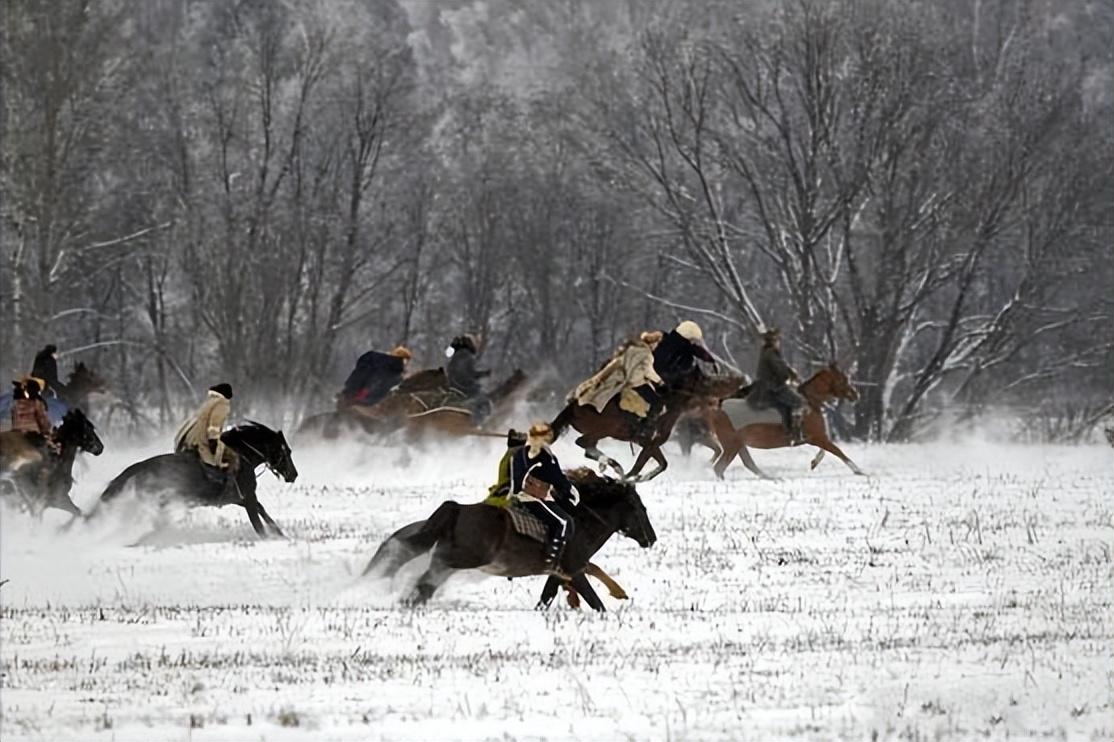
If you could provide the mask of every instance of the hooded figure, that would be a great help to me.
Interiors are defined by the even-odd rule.
[[[342,401],[348,404],[363,406],[372,406],[383,400],[389,393],[391,389],[401,383],[408,362],[413,355],[405,346],[398,346],[388,353],[371,350],[360,356],[355,367],[346,380],[341,395]]]
[[[49,343],[35,356],[31,376],[43,380],[48,390],[57,396],[63,386],[58,378],[58,371],[56,355],[57,349],[55,345]]]
[[[663,383],[654,366],[654,348],[662,339],[662,332],[642,332],[639,338],[624,343],[602,369],[578,386],[570,397],[580,405],[590,405],[600,412],[616,394],[620,395],[620,408],[641,418],[645,418],[651,406],[636,389],[649,385],[655,385]]]
[[[445,369],[446,376],[449,386],[465,397],[475,422],[480,423],[490,409],[490,404],[479,380],[490,375],[490,370],[477,368],[476,355],[478,351],[477,342],[473,336],[465,334],[454,338],[450,345],[451,357]]]
[[[231,386],[225,382],[209,388],[205,401],[189,420],[181,427],[175,437],[175,452],[195,451],[203,463],[216,468],[225,467],[232,462],[225,460],[225,447],[220,437],[230,412]]]

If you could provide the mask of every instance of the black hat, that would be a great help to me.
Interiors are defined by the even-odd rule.
[[[210,391],[219,393],[227,399],[231,399],[233,395],[232,389],[229,383],[220,383],[210,387]]]
[[[507,447],[510,448],[523,445],[527,442],[527,438],[526,434],[509,428],[507,435]]]
[[[52,354],[57,352],[57,347],[53,344],[49,344],[45,346],[44,351],[45,353]]]

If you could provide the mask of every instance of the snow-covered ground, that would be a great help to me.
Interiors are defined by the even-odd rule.
[[[1114,734],[1114,579],[1114,453],[1109,448],[1009,447],[977,443],[847,448],[871,478],[856,477],[831,457],[810,474],[805,451],[755,452],[760,464],[783,479],[760,483],[735,464],[727,482],[716,482],[700,456],[686,463],[674,450],[671,470],[640,489],[660,539],[648,552],[617,536],[597,559],[633,596],[599,616],[561,606],[542,614],[532,609],[543,582],[462,575],[420,611],[395,604],[403,586],[361,583],[356,577],[377,545],[394,528],[430,513],[442,499],[477,500],[493,475],[501,442],[479,441],[475,445],[429,449],[401,462],[399,451],[294,447],[302,477],[292,486],[264,475],[260,497],[291,538],[286,541],[258,542],[241,510],[184,513],[142,546],[131,546],[152,516],[138,507],[87,528],[61,532],[53,514],[41,524],[4,509],[0,534],[2,709],[0,738],[17,739],[215,740],[220,739],[817,739],[1031,737],[1109,740]],[[80,472],[74,499],[84,508],[122,466],[160,448],[117,450],[110,449]],[[566,441],[556,448],[567,466],[580,461]]]

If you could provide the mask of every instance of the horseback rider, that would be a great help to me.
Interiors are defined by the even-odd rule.
[[[762,333],[763,345],[760,353],[754,382],[747,397],[751,405],[757,409],[774,406],[780,413],[785,427],[790,434],[794,446],[803,442],[800,411],[804,408],[806,401],[789,382],[800,384],[799,374],[783,359],[780,350],[780,329],[770,328]]]
[[[47,344],[34,358],[31,376],[41,380],[45,383],[45,391],[49,390],[55,397],[63,387],[58,377],[57,356],[57,347],[53,344]]]
[[[35,457],[28,459],[27,464],[38,464],[53,447],[52,439],[53,427],[48,417],[46,404],[41,395],[45,382],[38,378],[28,376],[19,381],[13,381],[13,404],[11,410],[11,426],[13,431],[21,432],[34,449]]]
[[[387,353],[371,350],[359,356],[355,367],[346,380],[338,401],[343,405],[351,405],[361,407],[370,407],[383,400],[395,386],[401,382],[409,361],[412,357],[410,350],[401,344]]]
[[[206,399],[197,411],[180,429],[175,437],[175,453],[194,453],[203,465],[203,469],[210,480],[222,482],[226,490],[231,490],[239,459],[234,452],[227,450],[220,437],[230,412],[230,401],[233,395],[230,383],[220,383],[209,388]]]
[[[716,368],[716,361],[705,344],[701,328],[694,321],[686,320],[681,322],[672,330],[665,335],[654,351],[654,367],[667,386],[674,387],[685,380],[697,367],[696,360],[710,363]]]
[[[507,448],[499,462],[496,482],[488,488],[488,494],[484,504],[499,506],[505,506],[509,497],[511,484],[510,464],[513,458],[520,448],[527,443],[527,435],[513,429],[508,429],[506,441]]]
[[[663,338],[661,331],[642,332],[639,337],[623,343],[615,352],[610,360],[594,375],[579,385],[570,397],[581,405],[589,405],[601,413],[612,398],[620,394],[619,407],[641,419],[645,419],[650,409],[647,399],[637,390],[663,383],[654,366],[654,349]]]
[[[465,397],[467,407],[471,410],[473,419],[477,423],[481,422],[490,409],[490,403],[483,391],[480,379],[491,375],[491,370],[476,368],[476,356],[478,352],[478,345],[474,336],[465,333],[453,339],[448,350],[450,357],[445,370],[447,380],[450,387]]]
[[[511,500],[514,505],[525,508],[547,525],[549,530],[545,553],[545,562],[548,568],[556,569],[564,547],[574,530],[573,521],[567,510],[575,506],[579,500],[579,493],[566,477],[549,446],[554,437],[553,430],[547,423],[539,422],[531,426],[526,436],[526,444],[518,448],[511,457],[509,467]]]

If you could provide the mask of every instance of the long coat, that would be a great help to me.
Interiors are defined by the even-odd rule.
[[[58,371],[57,362],[53,355],[44,349],[37,354],[34,360],[31,375],[44,381],[49,389],[56,394],[60,392],[62,385],[58,377]]]
[[[783,358],[775,346],[765,345],[760,352],[755,378],[749,397],[752,406],[760,407],[770,405],[776,405],[794,408],[800,407],[805,400],[794,390],[785,384],[798,376]]]
[[[482,388],[479,379],[489,375],[490,371],[478,369],[476,365],[476,355],[467,348],[457,348],[447,363],[445,371],[449,385],[469,398],[481,394]]]
[[[343,398],[355,404],[369,406],[376,404],[387,396],[391,389],[402,380],[405,367],[403,358],[376,351],[368,351],[358,358],[356,365],[344,384]]]
[[[616,394],[621,394],[620,407],[641,417],[646,415],[650,405],[633,389],[650,383],[659,384],[663,381],[654,368],[654,356],[649,344],[637,339],[625,345],[601,370],[578,386],[572,395],[578,404],[592,406],[600,413]]]
[[[12,430],[23,432],[39,433],[47,437],[52,431],[52,426],[47,414],[46,403],[41,399],[19,398],[14,401],[11,410],[11,420]]]
[[[665,335],[654,351],[654,366],[667,385],[674,386],[684,380],[695,368],[697,359],[707,362],[714,363],[714,359],[706,348],[685,338],[674,330]]]
[[[211,466],[220,466],[224,455],[224,443],[219,439],[230,412],[230,401],[218,392],[209,391],[207,399],[193,416],[180,429],[175,437],[175,451],[195,450],[203,462]],[[210,453],[208,441],[216,440],[216,453]]]

